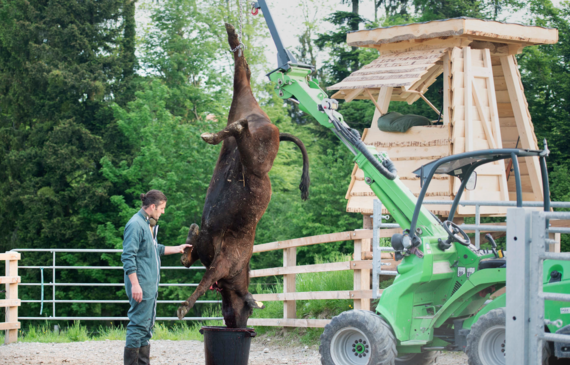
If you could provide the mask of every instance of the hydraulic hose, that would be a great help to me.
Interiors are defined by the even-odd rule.
[[[332,115],[331,119],[336,130],[347,140],[362,153],[371,164],[385,177],[390,180],[394,180],[397,176],[397,171],[392,161],[388,159],[385,160],[381,163],[375,158],[367,148],[365,144],[350,130],[339,122],[337,118]]]

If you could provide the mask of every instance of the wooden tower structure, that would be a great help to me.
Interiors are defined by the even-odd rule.
[[[364,132],[362,140],[382,151],[386,151],[396,165],[400,179],[417,195],[420,191],[420,180],[411,172],[432,160],[458,153],[493,148],[510,148],[537,149],[538,147],[515,56],[526,46],[541,44],[555,44],[558,40],[558,31],[554,29],[463,18],[351,32],[347,36],[348,46],[375,48],[381,53],[378,59],[360,69],[341,82],[328,88],[337,91],[332,97],[349,102],[356,99],[372,100],[376,107],[371,127]],[[428,103],[441,117],[443,125],[416,126],[403,133],[380,131],[377,125],[378,118],[389,111],[391,101],[402,101],[412,104],[420,99]],[[515,178],[509,179],[511,171],[509,161],[501,161],[479,167],[477,189],[462,195],[464,200],[506,201],[515,199]],[[364,181],[363,172],[355,166],[347,196],[347,211],[371,214],[374,195]],[[520,161],[524,201],[542,201],[542,186],[538,158],[526,158]],[[459,186],[459,179],[436,175],[430,186],[425,200],[452,200]],[[443,73],[443,110],[439,111],[423,94]],[[507,208],[481,207],[481,215],[504,215]],[[426,205],[434,213],[444,216],[449,214],[450,205]],[[457,214],[462,216],[474,215],[475,207],[459,207]]]

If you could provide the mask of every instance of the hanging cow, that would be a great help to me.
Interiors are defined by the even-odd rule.
[[[272,191],[268,173],[271,169],[279,148],[280,141],[292,141],[301,149],[303,157],[303,171],[300,186],[303,201],[308,198],[309,178],[309,168],[307,152],[302,142],[294,136],[287,134],[280,134],[278,128],[272,124],[268,116],[259,106],[252,92],[250,82],[251,73],[242,51],[234,52],[235,69],[233,98],[226,128],[216,134],[202,134],[202,140],[214,145],[224,142],[208,189],[202,217],[201,229],[195,224],[191,225],[186,243],[193,245],[192,249],[187,249],[182,258],[182,264],[188,268],[199,259],[207,269],[205,275],[192,295],[178,309],[178,318],[182,319],[194,305],[197,299],[210,288],[215,288],[222,294],[222,311],[226,326],[230,328],[246,328],[248,318],[252,313],[253,308],[263,308],[248,291],[249,281],[249,264],[253,250],[256,227],[270,202]],[[235,50],[241,44],[232,25],[226,24],[230,47]]]

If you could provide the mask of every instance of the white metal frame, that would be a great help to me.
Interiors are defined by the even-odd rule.
[[[19,269],[52,269],[52,281],[42,285],[52,287],[53,294],[51,300],[21,300],[22,303],[52,303],[52,316],[46,317],[19,317],[18,320],[124,320],[128,320],[128,317],[58,317],[56,314],[56,303],[110,303],[114,304],[121,303],[128,303],[128,300],[56,300],[56,287],[70,286],[89,287],[124,287],[124,283],[56,283],[56,270],[90,270],[94,269],[105,270],[123,270],[123,266],[56,266],[56,253],[113,253],[122,254],[122,249],[15,249],[11,251],[22,253],[29,252],[52,252],[52,266],[19,266]],[[166,283],[158,285],[160,287],[197,287],[198,283]],[[205,267],[199,266],[193,266],[189,268],[165,266],[161,266],[161,270],[205,270]],[[224,318],[220,317],[185,317],[184,320],[191,321],[220,320]],[[180,303],[183,301],[167,300],[158,300],[157,304],[175,304]],[[157,317],[156,320],[167,321],[171,321],[180,320],[176,317]],[[43,283],[19,283],[20,286],[41,286]],[[198,300],[197,303],[222,303],[218,300]]]
[[[506,365],[542,365],[543,341],[570,343],[570,335],[557,334],[545,332],[545,326],[554,322],[557,318],[545,318],[544,300],[548,300],[570,302],[570,294],[543,292],[543,261],[548,259],[570,261],[570,253],[560,253],[548,252],[549,245],[555,243],[548,238],[553,229],[547,228],[550,219],[570,219],[570,212],[555,212],[533,211],[522,208],[508,209],[507,218],[507,243],[510,248],[507,257],[507,283],[506,330]]]

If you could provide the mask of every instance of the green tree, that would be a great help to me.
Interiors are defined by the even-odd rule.
[[[130,145],[117,137],[110,105],[116,96],[126,96],[136,65],[132,55],[134,33],[129,30],[134,18],[132,4],[123,0],[84,1],[80,2],[23,0],[1,0],[0,5],[0,213],[3,223],[0,229],[0,252],[18,247],[50,248],[55,247],[65,248],[106,247],[96,232],[98,225],[105,221],[105,216],[113,214],[108,198],[114,193],[113,188],[100,173],[100,161],[105,155],[110,161],[130,155]],[[58,274],[58,281],[73,277],[72,281],[89,282],[92,276],[85,272],[72,274],[67,272]],[[35,265],[51,261],[51,255],[28,254],[25,259],[35,259]],[[23,300],[33,295],[34,299],[39,298],[39,288],[32,287],[22,294]],[[39,282],[39,271],[28,271],[24,280]],[[73,255],[59,255],[58,264],[75,262]],[[82,262],[94,265],[102,264],[99,257],[89,257]],[[105,296],[107,291],[94,289],[83,296],[98,295]],[[61,291],[58,299],[64,299],[67,292]],[[65,314],[69,307],[63,306],[60,314]]]

